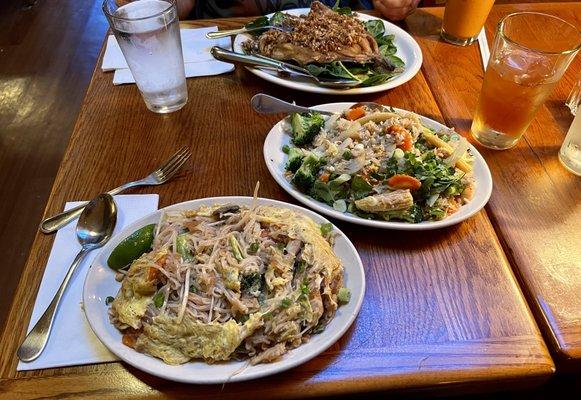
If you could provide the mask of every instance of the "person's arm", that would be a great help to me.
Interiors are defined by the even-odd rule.
[[[383,16],[391,20],[402,20],[414,11],[417,7],[420,1],[421,0],[372,0],[373,2],[374,8],[378,10]]]
[[[178,14],[179,19],[182,20],[188,19],[188,18],[193,10],[195,5],[195,0],[176,0],[177,4]]]

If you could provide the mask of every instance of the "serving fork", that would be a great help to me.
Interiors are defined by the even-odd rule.
[[[234,52],[217,46],[213,46],[210,51],[211,55],[216,59],[220,61],[245,64],[259,68],[267,69],[276,71],[279,75],[286,76],[297,75],[315,81],[319,86],[341,89],[348,89],[360,85],[361,81],[353,79],[343,78],[326,78],[313,75],[310,71],[305,68],[257,54],[246,54]]]
[[[126,183],[107,192],[112,196],[134,187],[141,186],[145,186],[160,185],[166,182],[173,177],[191,156],[191,152],[187,147],[183,147],[156,169],[144,178],[139,180]],[[79,216],[88,202],[85,203],[66,211],[45,219],[40,223],[40,230],[44,233],[52,233],[63,227]]]

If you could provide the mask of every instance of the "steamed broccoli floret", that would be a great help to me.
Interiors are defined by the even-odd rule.
[[[309,112],[307,113],[293,113],[291,119],[291,125],[293,138],[292,139],[293,143],[298,146],[303,146],[312,142],[315,136],[319,133],[325,122],[321,114],[314,112]]]
[[[309,193],[314,184],[321,166],[325,161],[312,153],[305,157],[301,165],[296,172],[291,182],[300,190],[306,193]]]
[[[299,168],[300,167],[305,156],[301,150],[295,147],[291,147],[288,152],[288,161],[285,167],[287,171],[296,172]]]

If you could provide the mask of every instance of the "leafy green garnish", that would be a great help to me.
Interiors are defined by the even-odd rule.
[[[392,220],[398,220],[407,222],[412,223],[420,223],[423,219],[422,208],[415,204],[412,207],[406,210],[399,210],[380,213],[380,215],[383,219],[387,221]]]
[[[245,25],[245,28],[250,29],[258,28],[268,26],[270,23],[269,19],[265,16],[262,16],[258,18]]]
[[[287,14],[277,11],[279,12],[275,12],[269,21],[271,25],[275,26],[279,26],[283,24],[285,19],[288,17]]]
[[[421,202],[426,200],[433,195],[443,193],[447,191],[450,194],[459,194],[464,190],[464,186],[461,181],[463,175],[456,172],[455,168],[449,166],[436,156],[433,150],[429,150],[420,156],[416,156],[414,153],[406,152],[404,156],[404,163],[400,165],[394,156],[386,162],[385,176],[388,177],[398,174],[406,174],[415,177],[421,181],[421,188],[414,192],[414,199]]]
[[[285,144],[285,145],[282,146],[282,149],[283,153],[288,154],[290,149],[290,147],[289,146]]]
[[[238,323],[242,323],[243,324],[249,320],[249,315],[245,314],[244,314],[235,318]]]
[[[295,262],[293,266],[293,280],[298,276],[304,273],[306,269],[307,265],[307,262],[303,260],[295,260]]]
[[[372,36],[377,39],[379,37],[383,37],[383,35],[385,31],[385,27],[382,21],[377,19],[378,20],[373,20],[365,21],[364,24],[366,29],[369,33]]]
[[[351,193],[355,199],[360,199],[368,196],[372,189],[372,185],[370,184],[360,176],[357,175],[352,178],[351,183]]]
[[[262,316],[263,319],[266,320],[271,320],[273,317],[272,312],[269,311],[269,312],[264,313]]]
[[[263,283],[262,275],[258,273],[253,273],[248,275],[243,275],[240,282],[240,288],[243,293],[246,293],[256,297],[260,294],[262,287],[262,281]]]
[[[283,308],[288,308],[292,303],[292,301],[290,299],[286,298],[281,301],[280,306]]]
[[[370,76],[362,82],[360,86],[364,87],[373,86],[379,85],[382,84],[395,75],[397,74],[395,73],[386,73],[382,74],[374,74]]]
[[[396,68],[403,68],[405,65],[405,63],[398,57],[392,54],[390,54],[383,57],[392,65]]]
[[[275,12],[271,18],[264,16],[257,18],[249,23],[245,25],[245,28],[250,29],[265,27],[270,25],[273,26],[278,26],[282,25],[287,17],[286,13],[280,12]],[[257,30],[259,31],[250,32],[253,34],[259,34],[264,30]]]
[[[352,158],[352,154],[350,150],[348,149],[346,149],[343,153],[342,157],[346,160],[350,160]]]
[[[161,308],[164,302],[164,294],[162,291],[158,291],[152,300],[156,308]]]
[[[350,7],[340,7],[340,0],[336,0],[336,1],[333,7],[332,6],[332,10],[342,15],[351,15],[352,13],[352,11]]]
[[[312,330],[313,335],[314,334],[317,334],[323,332],[325,330],[326,326],[324,323],[319,323],[319,324],[315,326]]]
[[[247,251],[248,253],[252,254],[256,254],[258,251],[260,246],[258,242],[255,242],[250,245]]]
[[[357,76],[352,73],[346,65],[346,64],[340,61],[336,61],[326,64],[308,64],[304,67],[312,74],[316,76],[335,78],[340,78],[352,80],[359,80]]]

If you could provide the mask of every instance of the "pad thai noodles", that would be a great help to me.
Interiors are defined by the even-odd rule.
[[[209,363],[233,359],[249,359],[252,364],[265,363],[277,360],[288,351],[299,346],[313,334],[322,332],[335,315],[339,303],[348,302],[350,293],[343,285],[343,265],[332,249],[333,236],[330,224],[319,225],[304,215],[289,209],[271,206],[243,206],[225,204],[184,211],[167,211],[156,226],[151,249],[117,273],[122,285],[109,310],[111,322],[123,332],[123,344],[158,358],[169,364],[181,364],[194,359],[202,359]]]

